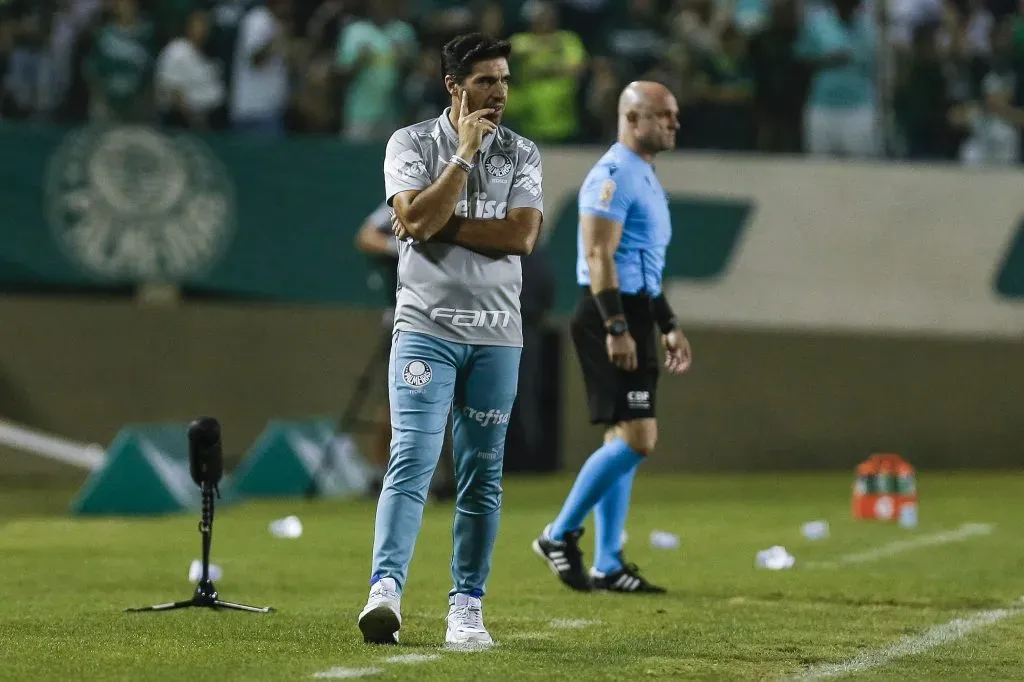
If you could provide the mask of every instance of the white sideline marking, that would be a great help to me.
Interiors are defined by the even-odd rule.
[[[835,568],[844,565],[869,562],[888,557],[910,550],[965,540],[972,537],[990,534],[994,528],[993,524],[975,523],[965,523],[958,528],[917,537],[913,539],[895,541],[867,551],[844,555],[832,561],[812,561],[805,564],[808,568]]]
[[[104,448],[97,444],[85,444],[75,442],[21,426],[6,420],[0,420],[0,443],[39,456],[51,459],[82,468],[91,470],[99,467],[103,463],[105,456]]]
[[[446,643],[440,647],[441,650],[449,652],[466,653],[479,653],[492,651],[499,646],[499,642],[496,641],[491,644],[483,644],[471,642],[461,643]]]
[[[593,620],[570,619],[566,620],[562,619],[550,620],[549,626],[553,628],[566,629],[578,629],[601,624],[601,621]]]
[[[426,662],[436,660],[440,658],[440,656],[432,654],[424,654],[411,653],[407,654],[397,655],[383,659],[383,663],[402,664],[412,664]]]
[[[917,636],[907,637],[894,644],[884,648],[864,652],[847,661],[833,664],[822,664],[811,668],[801,675],[791,678],[803,682],[808,682],[857,673],[882,666],[895,659],[924,652],[929,649],[956,641],[966,636],[972,631],[992,624],[1005,618],[1024,614],[1024,597],[1007,608],[980,611],[968,616],[954,619],[946,623],[932,628]]]
[[[528,640],[547,639],[552,637],[554,633],[539,631],[525,631],[527,632],[511,633],[504,636],[505,639],[520,640]]]
[[[314,678],[355,678],[369,676],[381,673],[384,670],[380,668],[349,668],[335,667],[326,671],[318,672],[313,675]]]

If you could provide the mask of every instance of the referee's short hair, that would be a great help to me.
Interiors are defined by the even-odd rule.
[[[443,75],[452,77],[456,82],[461,83],[472,73],[474,64],[478,62],[499,58],[508,58],[511,51],[511,45],[507,40],[497,39],[478,32],[456,36],[444,45],[442,51],[442,67]]]

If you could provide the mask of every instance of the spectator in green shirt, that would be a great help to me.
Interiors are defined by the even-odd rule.
[[[908,68],[905,76],[896,89],[894,104],[898,123],[906,139],[908,158],[914,160],[934,160],[946,157],[947,119],[951,104],[948,97],[949,90],[944,65],[938,52],[937,37],[939,26],[935,24],[924,24],[914,27]]]
[[[523,135],[535,141],[557,143],[568,142],[578,131],[580,124],[577,100],[581,74],[587,63],[587,53],[579,37],[570,31],[559,30],[556,7],[550,2],[540,2],[534,7],[530,31],[516,34],[510,38],[511,46],[510,69],[514,75],[505,115]]]
[[[152,117],[151,86],[155,51],[153,27],[150,22],[141,17],[137,0],[115,0],[112,20],[100,29],[85,65],[86,75],[89,84],[91,115],[95,120],[142,121]]]
[[[414,29],[407,23],[397,18],[392,1],[378,0],[372,3],[367,17],[348,24],[339,37],[337,49],[337,65],[346,84],[343,112],[343,131],[346,137],[353,140],[386,139],[403,123],[403,104],[401,100],[402,80],[417,58],[417,43]]]

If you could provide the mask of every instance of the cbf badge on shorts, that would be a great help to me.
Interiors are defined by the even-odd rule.
[[[402,377],[405,383],[414,388],[421,388],[430,382],[432,377],[432,372],[430,366],[425,362],[421,360],[414,360],[407,363],[402,372]]]

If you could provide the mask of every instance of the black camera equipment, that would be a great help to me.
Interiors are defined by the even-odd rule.
[[[188,430],[189,465],[191,478],[201,490],[202,507],[199,528],[202,538],[202,573],[191,599],[135,608],[127,608],[127,612],[160,611],[191,607],[223,608],[250,612],[265,613],[273,611],[273,607],[259,607],[224,601],[220,599],[209,574],[209,562],[214,514],[214,496],[220,497],[218,485],[223,475],[223,458],[220,426],[215,418],[201,417],[190,423]]]

